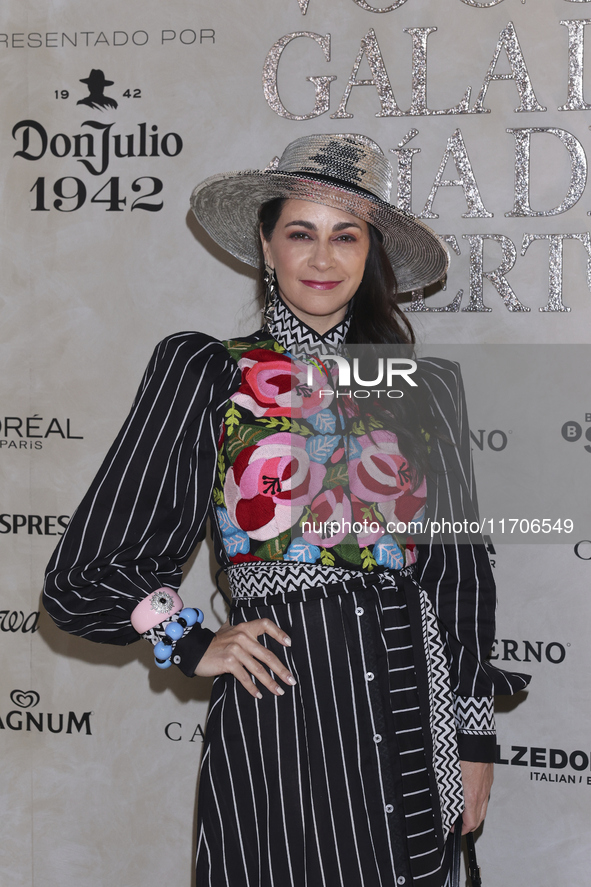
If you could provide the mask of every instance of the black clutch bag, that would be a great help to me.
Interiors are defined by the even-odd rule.
[[[451,879],[451,887],[460,887],[462,852],[462,817],[461,814],[455,824],[453,839],[453,849]],[[480,870],[478,866],[475,848],[475,843],[473,833],[469,833],[465,835],[467,855],[469,881],[472,887],[482,887],[482,882],[480,876]]]

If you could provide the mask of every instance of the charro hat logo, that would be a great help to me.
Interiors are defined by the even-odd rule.
[[[34,707],[40,702],[40,695],[35,691],[24,691],[16,689],[10,693],[10,698],[13,704],[25,709]]]
[[[78,101],[76,105],[86,105],[94,109],[113,108],[117,108],[118,104],[116,100],[104,95],[104,91],[105,87],[112,86],[115,82],[106,79],[103,71],[99,69],[92,69],[88,77],[79,80],[88,86],[89,96]]]

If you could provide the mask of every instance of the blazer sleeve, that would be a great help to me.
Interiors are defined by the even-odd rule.
[[[129,415],[85,497],[72,518],[48,566],[43,595],[44,605],[59,628],[97,642],[125,645],[139,638],[130,623],[130,614],[140,600],[163,585],[179,589],[182,567],[196,545],[207,515],[216,466],[218,440],[226,402],[238,383],[238,367],[220,342],[200,333],[181,333],[163,340],[154,351]],[[195,639],[185,646],[195,648]]]
[[[480,535],[471,533],[455,533],[450,528],[430,535],[431,521],[478,521],[478,510],[464,392],[459,365],[447,361],[430,359],[422,361],[422,376],[428,388],[432,415],[437,430],[431,437],[431,468],[427,481],[427,535],[418,546],[417,557],[419,582],[431,599],[437,615],[450,666],[451,689],[456,698],[456,719],[461,757],[465,760],[492,760],[494,756],[494,723],[491,697],[496,694],[512,694],[528,685],[531,676],[507,672],[497,668],[487,659],[494,642],[495,630],[496,589],[486,547]]]

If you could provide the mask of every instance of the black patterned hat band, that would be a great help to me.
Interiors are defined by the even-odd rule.
[[[305,200],[339,209],[372,224],[379,232],[396,276],[399,292],[406,292],[426,286],[444,278],[449,260],[445,245],[432,230],[410,214],[398,209],[389,202],[393,178],[392,166],[376,143],[366,136],[355,134],[319,134],[302,137],[289,144],[280,158],[274,158],[266,169],[225,173],[210,177],[196,187],[191,198],[192,209],[200,223],[214,240],[235,257],[250,265],[257,266],[259,261],[258,211],[262,204],[277,197]]]

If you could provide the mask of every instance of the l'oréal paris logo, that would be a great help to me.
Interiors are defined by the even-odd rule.
[[[322,370],[329,379],[332,375],[325,363],[330,360],[337,366],[337,389],[320,389],[320,396],[350,397],[361,399],[385,396],[396,400],[404,396],[403,390],[393,388],[394,382],[400,380],[410,387],[417,387],[417,383],[410,377],[417,371],[417,362],[409,358],[378,358],[374,378],[368,379],[361,378],[360,362],[358,358],[349,359],[341,355],[328,354],[330,355],[319,355],[317,359],[309,364],[307,370],[307,384],[312,388],[314,384],[314,368]],[[360,388],[351,388],[351,369],[354,383]]]

